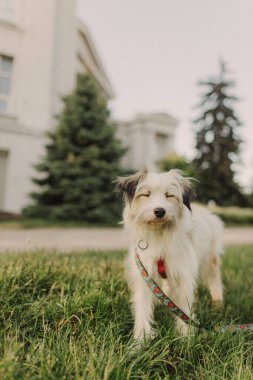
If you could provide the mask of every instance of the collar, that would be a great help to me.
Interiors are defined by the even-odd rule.
[[[157,270],[160,276],[164,279],[168,278],[167,277],[165,266],[164,260],[163,259],[159,259],[157,262]]]
[[[167,277],[165,266],[165,264],[164,260],[160,258],[157,262],[157,270],[159,275],[164,279],[168,278]],[[140,240],[138,243],[138,247],[142,250],[146,250],[148,248],[149,244],[144,240]]]

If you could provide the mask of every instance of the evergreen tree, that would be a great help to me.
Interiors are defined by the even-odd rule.
[[[220,74],[218,78],[208,80],[199,82],[200,85],[207,87],[206,91],[203,95],[201,104],[202,114],[195,122],[198,126],[198,130],[196,136],[196,146],[197,154],[193,162],[197,170],[199,182],[197,192],[199,200],[205,202],[211,199],[220,205],[239,205],[243,206],[247,205],[246,197],[241,192],[239,187],[234,179],[234,171],[233,164],[238,163],[239,147],[241,141],[238,135],[238,130],[240,123],[234,110],[234,102],[238,100],[235,96],[231,95],[229,90],[234,86],[234,82],[226,78],[226,68],[223,62],[220,65]]]
[[[54,131],[48,133],[49,142],[46,146],[46,155],[35,167],[40,174],[37,178],[33,178],[33,182],[41,188],[31,194],[34,203],[24,209],[24,216],[43,217],[62,220],[81,220],[89,222],[109,222],[114,220],[118,214],[118,204],[113,193],[112,181],[120,174],[119,162],[125,151],[115,136],[115,129],[110,120],[106,100],[94,79],[87,75],[79,75],[76,86],[72,93],[63,99],[64,105],[63,111],[58,117],[58,125]]]

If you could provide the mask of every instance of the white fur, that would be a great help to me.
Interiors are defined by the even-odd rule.
[[[171,170],[170,172],[158,174],[154,173],[138,173],[132,177],[122,178],[118,181],[119,187],[125,194],[124,224],[130,235],[131,244],[127,261],[127,278],[132,294],[133,313],[135,318],[134,335],[135,339],[142,339],[152,335],[153,314],[155,298],[140,274],[135,262],[134,253],[139,241],[143,240],[149,244],[146,250],[138,249],[139,256],[148,272],[169,297],[187,314],[191,315],[191,307],[194,301],[194,292],[199,275],[207,285],[214,301],[222,300],[222,285],[220,275],[220,261],[219,257],[222,251],[222,236],[223,226],[221,221],[202,207],[197,205],[192,205],[192,212],[183,202],[183,197],[185,193],[190,191],[190,181],[183,177],[179,171]],[[160,257],[164,259],[168,279],[162,279],[157,270],[157,261]],[[176,327],[182,333],[187,335],[188,327],[181,319],[176,317]],[[164,217],[159,219],[154,213],[155,208],[163,208],[166,213]]]

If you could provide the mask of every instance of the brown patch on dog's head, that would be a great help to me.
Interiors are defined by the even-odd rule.
[[[146,176],[147,172],[146,170],[145,170],[141,172],[137,172],[136,174],[130,176],[117,178],[114,182],[116,183],[116,191],[124,194],[125,201],[131,202],[134,198],[136,189],[141,180]]]

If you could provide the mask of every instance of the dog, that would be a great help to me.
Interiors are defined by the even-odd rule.
[[[222,301],[223,295],[220,271],[220,256],[223,250],[223,225],[220,219],[201,206],[191,203],[194,192],[191,180],[183,175],[181,171],[174,169],[164,173],[156,173],[145,170],[127,177],[119,177],[116,181],[116,189],[123,194],[125,205],[123,216],[123,223],[130,236],[131,243],[127,260],[126,271],[128,281],[132,296],[132,306],[134,317],[134,339],[141,340],[153,337],[155,333],[153,316],[154,312],[155,298],[138,270],[135,260],[135,251],[136,249],[142,262],[151,277],[184,313],[192,316],[192,309],[196,284],[199,278],[207,285],[213,301]],[[182,319],[175,317],[176,328],[182,335],[188,335],[190,327]],[[157,261],[163,259],[167,280],[158,273]]]

